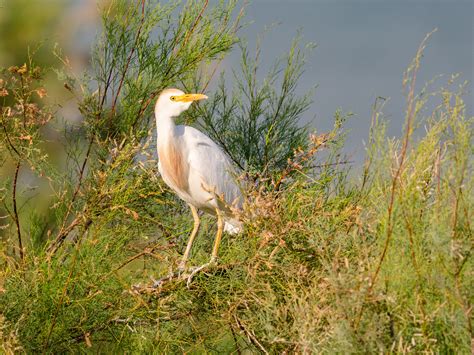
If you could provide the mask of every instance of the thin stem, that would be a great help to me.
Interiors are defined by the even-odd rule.
[[[132,57],[135,52],[137,45],[142,29],[145,19],[145,0],[141,0],[141,11],[142,15],[140,25],[136,34],[136,35],[133,47],[132,47],[130,52],[123,72],[121,78],[111,109],[111,116],[114,114],[116,106],[117,101],[121,91],[129,66],[131,62]]]
[[[184,47],[188,41],[194,30],[202,17],[203,14],[208,5],[209,0],[205,0],[205,2],[200,12],[196,18],[191,29],[187,34],[185,38],[181,47],[180,48]]]
[[[19,152],[13,144],[9,136],[8,132],[6,128],[5,122],[3,120],[3,115],[2,118],[2,127],[5,134],[6,140],[7,138],[8,145],[18,157],[20,157],[20,153]]]
[[[75,271],[76,265],[77,257],[79,253],[79,248],[80,242],[76,244],[76,249],[72,259],[69,273],[62,290],[60,298],[52,318],[51,325],[48,332],[46,339],[43,346],[44,353],[48,347],[52,332],[56,324],[58,315],[67,293],[68,287],[72,279],[73,272]]]
[[[191,29],[186,35],[182,45],[178,49],[177,44],[179,37],[179,32],[175,37],[173,45],[172,56],[176,57],[179,52],[188,41],[202,17],[204,12],[208,5],[208,0],[206,0],[203,6],[195,20]],[[140,108],[133,124],[133,128],[135,128],[140,118],[145,111],[153,100],[159,95],[160,91],[154,91],[150,96]],[[166,72],[164,76],[167,77],[171,69],[171,65]]]
[[[17,233],[20,259],[23,261],[24,259],[24,255],[22,242],[21,231],[20,222],[17,207],[17,200],[16,193],[18,177],[21,163],[19,160],[16,165],[15,173],[13,182],[12,199],[14,215],[15,224],[16,224]]]
[[[247,329],[241,321],[234,315],[234,318],[238,326],[247,336],[251,343],[263,353],[265,354],[269,354],[269,353],[258,340],[253,332]]]
[[[79,218],[75,218],[66,228],[66,223],[72,209],[72,207],[76,199],[81,188],[85,170],[85,168],[89,159],[94,138],[95,137],[91,136],[88,146],[87,152],[80,170],[79,175],[77,186],[69,203],[68,208],[64,217],[62,225],[58,234],[53,242],[47,250],[52,254],[57,250],[67,236],[79,223]]]
[[[235,348],[238,355],[241,355],[242,353],[239,346],[237,337],[234,330],[233,326],[230,322],[229,326],[231,333],[233,337]]]
[[[368,146],[374,145],[374,137],[376,126],[378,122],[377,118],[378,114],[385,103],[386,99],[382,97],[378,96],[375,100],[373,107],[372,106],[371,122],[369,130],[369,137]],[[363,177],[361,187],[361,191],[363,191],[368,181],[369,177],[369,173],[373,159],[372,154],[367,154],[366,160],[365,160],[364,164]],[[379,100],[383,100],[383,104],[379,105]]]
[[[417,74],[420,64],[420,60],[427,40],[434,31],[425,36],[418,49],[414,62],[412,78],[410,84],[407,99],[408,105],[405,132],[400,157],[400,161],[397,169],[393,177],[390,192],[390,198],[387,213],[387,223],[385,243],[375,271],[372,276],[363,302],[368,299],[372,293],[374,287],[387,253],[393,233],[393,213],[398,185],[404,166],[405,160],[407,156],[408,147],[411,135],[415,113],[414,104],[415,106],[415,89]],[[355,328],[357,328],[361,319],[363,311],[363,304],[362,304],[355,323]]]

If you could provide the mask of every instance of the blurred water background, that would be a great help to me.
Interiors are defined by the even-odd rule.
[[[468,113],[472,115],[473,101],[472,84],[473,78],[473,64],[474,2],[465,0],[331,0],[254,0],[248,4],[245,27],[241,30],[241,37],[246,38],[250,49],[254,48],[257,36],[265,33],[262,48],[262,77],[275,58],[287,51],[294,36],[300,31],[304,43],[311,42],[318,45],[310,56],[299,90],[301,94],[316,85],[314,103],[303,119],[320,132],[330,130],[333,121],[332,117],[337,107],[354,113],[348,124],[349,132],[346,150],[354,162],[361,162],[364,152],[363,140],[367,137],[371,110],[375,98],[379,96],[389,99],[384,111],[390,121],[388,135],[398,135],[401,131],[405,107],[402,85],[403,72],[415,54],[419,44],[427,33],[437,28],[426,49],[418,82],[419,86],[441,74],[438,87],[451,74],[460,73],[462,78],[470,82],[466,99]],[[91,45],[100,31],[99,6],[105,6],[108,0],[0,0],[0,66],[20,65],[25,62],[29,51],[35,52],[38,64],[48,67],[58,64],[51,52],[56,42],[68,58],[78,74],[88,69]],[[67,92],[60,87],[49,87],[50,99],[62,103],[62,114],[69,120],[80,120],[80,115],[72,101],[68,104]],[[239,55],[236,50],[221,66],[224,71],[239,66]],[[55,74],[52,70],[49,75],[53,78]]]

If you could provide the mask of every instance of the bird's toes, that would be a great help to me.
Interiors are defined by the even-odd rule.
[[[187,275],[187,280],[186,285],[187,283],[187,288],[189,288],[192,281],[195,275],[204,270],[216,264],[216,260],[211,259],[211,261],[200,266],[189,269],[190,273],[190,274]]]

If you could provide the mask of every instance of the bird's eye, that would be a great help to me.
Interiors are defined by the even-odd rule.
[[[170,99],[171,101],[175,101],[176,99],[176,97],[175,96],[171,96]]]

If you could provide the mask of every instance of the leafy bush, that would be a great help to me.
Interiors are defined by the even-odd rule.
[[[336,112],[333,132],[308,136],[307,129],[296,122],[310,101],[309,96],[297,97],[293,93],[305,59],[295,41],[280,78],[278,68],[260,85],[245,47],[243,51],[242,79],[230,90],[223,81],[207,104],[192,108],[184,118],[206,130],[257,183],[249,192],[242,215],[246,231],[236,236],[223,238],[218,266],[196,274],[192,280],[165,277],[175,269],[192,226],[188,211],[164,185],[157,173],[150,122],[154,98],[166,85],[206,88],[215,67],[238,40],[236,35],[243,12],[235,12],[234,1],[211,8],[206,0],[170,3],[114,1],[103,11],[103,32],[94,50],[93,71],[82,78],[74,78],[67,67],[57,71],[67,90],[76,96],[84,120],[78,125],[62,121],[56,107],[48,105],[41,71],[31,59],[27,64],[1,71],[0,92],[2,101],[0,138],[1,188],[0,338],[3,352],[251,352],[470,352],[472,333],[471,301],[473,288],[472,241],[472,117],[467,117],[462,99],[464,86],[454,90],[457,78],[452,77],[440,91],[415,93],[415,81],[425,41],[406,73],[407,109],[403,138],[387,138],[379,104],[374,109],[367,156],[360,179],[345,163],[340,151],[344,143],[343,114]],[[212,218],[205,217],[191,260],[197,266],[208,259],[215,227]],[[424,134],[414,135],[415,128],[425,126]],[[51,137],[63,144],[61,149],[51,144]],[[152,288],[154,277],[166,280]],[[425,109],[434,103],[432,113]]]

